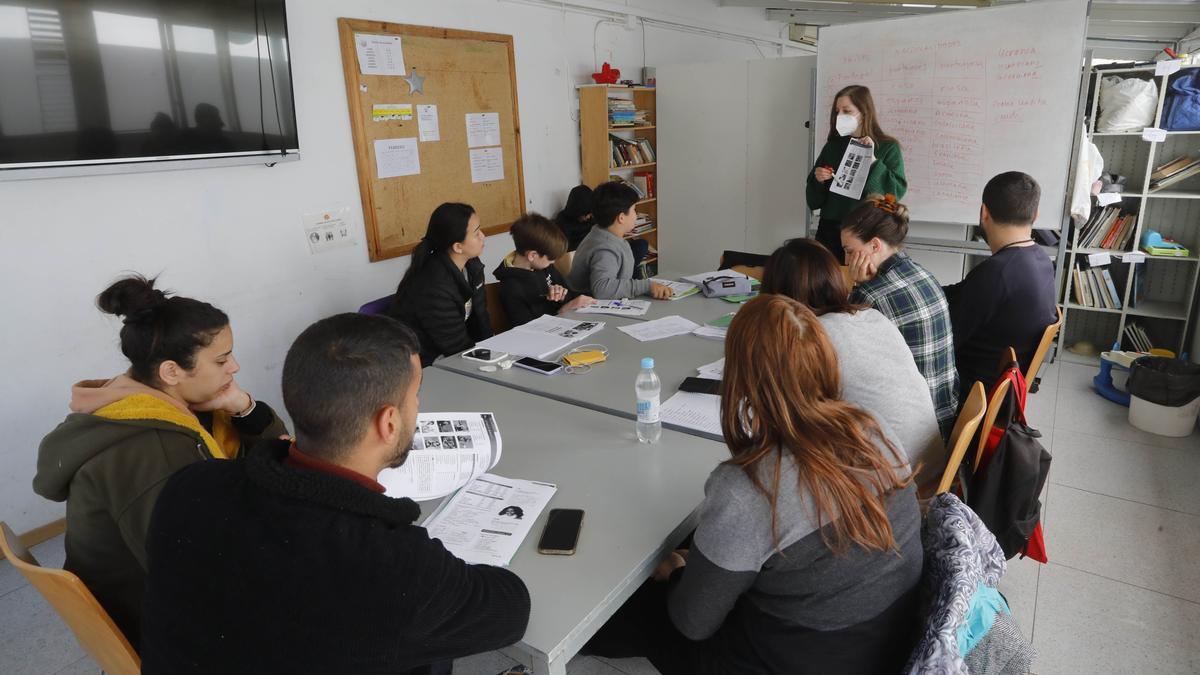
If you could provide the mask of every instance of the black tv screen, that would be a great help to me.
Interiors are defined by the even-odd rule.
[[[7,171],[78,165],[135,163],[297,153],[298,148],[284,0],[0,0],[0,175]]]

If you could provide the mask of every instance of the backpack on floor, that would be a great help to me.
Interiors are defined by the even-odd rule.
[[[996,537],[1006,557],[1010,559],[1019,553],[1043,563],[1047,561],[1040,520],[1041,509],[1040,496],[1048,475],[1051,457],[1039,441],[1041,434],[1027,425],[1025,417],[1026,383],[1018,363],[1011,361],[989,393],[989,400],[1001,383],[1007,380],[1011,385],[993,427],[979,432],[988,434],[980,464],[968,481],[967,502]]]

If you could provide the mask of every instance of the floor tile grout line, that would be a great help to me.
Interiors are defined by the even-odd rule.
[[[1070,489],[1091,494],[1110,498],[1125,502],[1158,509],[1196,518],[1200,518],[1200,513],[1195,513],[1149,503],[1096,491],[1050,480],[1051,484]]]
[[[1063,567],[1080,573],[1107,580],[1116,583],[1184,602],[1195,605],[1200,605],[1200,601],[1193,600],[1150,588],[1126,581],[1110,577],[1059,562],[1052,562],[1047,564]]]

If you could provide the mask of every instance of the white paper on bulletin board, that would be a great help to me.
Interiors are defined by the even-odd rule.
[[[871,88],[882,130],[900,140],[908,186],[904,200],[916,221],[976,224],[983,185],[996,174],[1015,169],[1030,174],[1039,182],[1042,194],[1037,228],[1056,228],[1061,223],[1073,142],[1079,135],[1075,120],[1084,51],[1087,3],[1076,0],[1042,2],[949,12],[823,28],[819,45],[815,140],[818,150],[826,140],[833,97],[840,88],[857,83]]]

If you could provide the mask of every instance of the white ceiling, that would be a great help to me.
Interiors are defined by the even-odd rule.
[[[1194,33],[1200,28],[1200,2],[1186,0],[1122,1],[1091,2],[1088,37],[1093,48],[1143,48],[1156,50],[1162,46],[1169,46]],[[976,7],[1011,3],[1018,0],[924,0],[929,4],[908,5],[878,0],[843,1],[827,0],[720,0],[722,6],[760,7],[765,10],[769,19],[798,25],[825,26],[929,13],[974,11]]]

